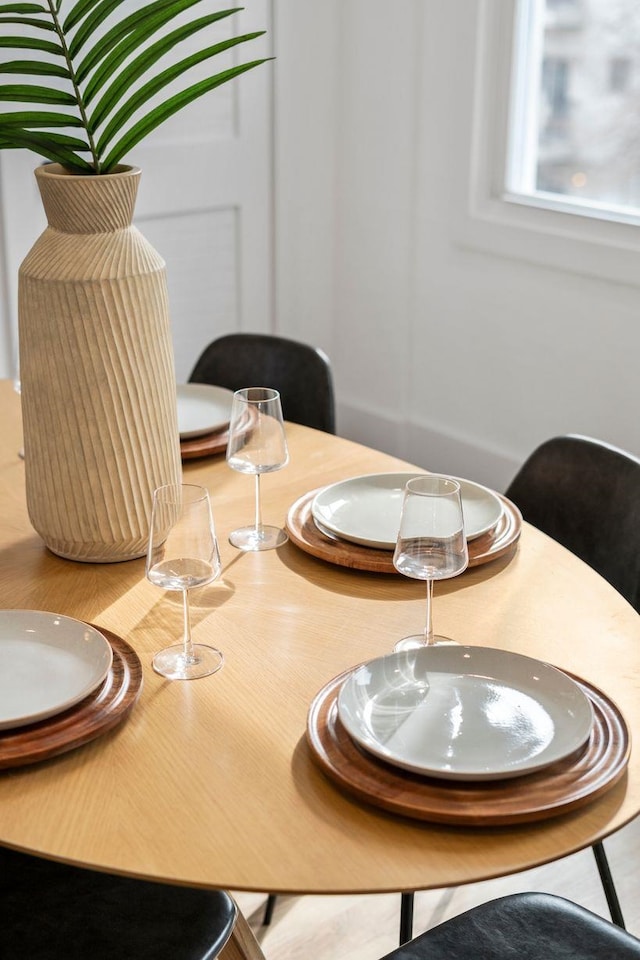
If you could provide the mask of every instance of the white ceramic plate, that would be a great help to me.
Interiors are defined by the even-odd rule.
[[[8,729],[32,723],[66,710],[86,697],[104,681],[112,663],[112,648],[106,639],[98,630],[78,620],[46,612],[26,610],[1,610],[0,615],[0,729]]]
[[[436,778],[459,780],[505,779],[537,771],[573,753],[587,741],[593,725],[593,711],[590,700],[573,680],[556,668],[535,659],[491,648],[439,645],[395,653],[359,666],[346,680],[338,696],[338,716],[353,739],[371,753],[399,767]]]
[[[225,388],[205,384],[190,383],[177,386],[177,405],[179,434],[181,439],[188,439],[193,438],[224,429],[229,424],[233,397],[233,392]]]
[[[325,488],[316,495],[312,504],[312,516],[318,524],[342,538],[361,545],[384,549],[394,549],[399,528],[404,488],[408,480],[422,474],[412,473],[388,473],[360,476],[336,483]],[[493,528],[501,517],[503,508],[499,497],[489,489],[471,481],[456,478],[460,484],[466,535],[468,539],[473,539]]]

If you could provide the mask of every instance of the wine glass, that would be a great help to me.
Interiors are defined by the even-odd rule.
[[[286,542],[287,534],[282,528],[262,524],[260,482],[261,474],[279,470],[287,464],[289,459],[279,391],[264,387],[249,387],[234,392],[226,457],[230,467],[240,473],[255,474],[255,521],[253,525],[240,528],[232,532],[229,537],[230,544],[244,551],[260,551],[275,548]]]
[[[155,655],[152,662],[155,671],[168,679],[194,679],[214,674],[223,664],[223,654],[209,645],[193,643],[191,635],[188,592],[191,588],[211,583],[220,575],[221,565],[209,496],[206,488],[193,484],[169,484],[154,490],[150,532],[145,575],[153,583],[168,590],[181,590],[183,598],[183,643],[170,646]]]
[[[408,481],[405,487],[399,533],[393,557],[394,565],[399,572],[413,578],[427,581],[427,602],[425,628],[422,633],[404,638],[395,645],[394,650],[408,650],[427,645],[456,642],[445,637],[434,635],[432,621],[433,580],[453,577],[464,571],[468,564],[468,553],[459,483],[455,479],[433,474],[416,477]]]

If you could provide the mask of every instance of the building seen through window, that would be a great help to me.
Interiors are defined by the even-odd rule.
[[[553,194],[605,207],[622,208],[640,214],[640,2],[636,0],[523,0],[520,5],[521,27],[516,53],[516,66],[520,72],[519,99],[514,112],[514,132],[511,145],[510,190],[523,194]]]

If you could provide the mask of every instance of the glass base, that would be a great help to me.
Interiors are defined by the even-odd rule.
[[[458,641],[439,635],[434,635],[433,639],[430,644],[426,643],[424,634],[419,634],[406,637],[396,643],[393,649],[396,652],[411,650],[427,646],[438,645],[458,645]]]
[[[171,646],[157,653],[154,657],[152,663],[154,671],[168,679],[175,680],[179,679],[186,680],[195,679],[211,675],[219,670],[222,666],[224,661],[223,654],[218,649],[202,644],[193,644],[194,658],[185,657],[183,644]]]
[[[255,526],[240,528],[232,532],[229,536],[229,542],[237,548],[243,551],[260,551],[273,549],[282,545],[287,542],[288,538],[287,534],[284,530],[274,526],[261,526],[257,530]]]

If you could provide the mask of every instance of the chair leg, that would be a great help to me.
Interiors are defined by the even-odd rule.
[[[400,931],[399,944],[401,946],[411,940],[413,936],[413,923],[414,897],[414,893],[401,893],[401,900]]]
[[[262,924],[266,926],[270,925],[272,919],[277,897],[275,894],[269,894],[266,903]]]
[[[592,848],[612,920],[615,924],[626,930],[623,916],[604,847],[602,843],[598,841]]]

